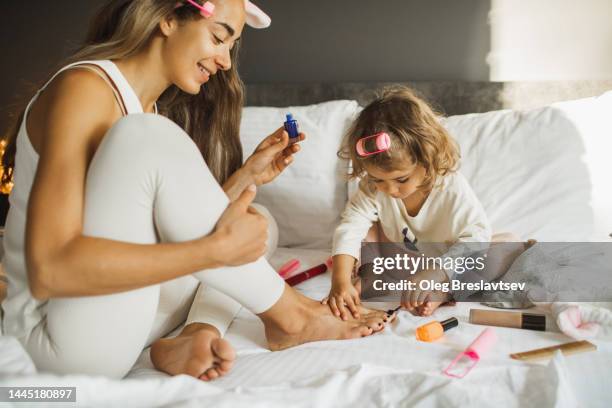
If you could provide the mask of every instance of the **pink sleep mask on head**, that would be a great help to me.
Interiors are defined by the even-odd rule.
[[[269,27],[271,24],[271,18],[259,8],[248,0],[245,0],[246,18],[246,23],[250,26],[257,29],[261,29]]]

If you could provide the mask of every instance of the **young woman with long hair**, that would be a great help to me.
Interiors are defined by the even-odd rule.
[[[9,281],[7,298],[3,304],[5,333],[18,337],[40,370],[62,373],[86,373],[120,377],[127,373],[143,349],[149,345],[154,366],[170,374],[184,373],[206,380],[219,377],[230,370],[235,352],[221,337],[241,304],[257,315],[263,323],[270,348],[276,350],[315,340],[353,338],[368,335],[384,326],[385,313],[365,310],[361,318],[343,321],[334,317],[327,307],[290,289],[265,260],[267,224],[265,217],[251,206],[256,186],[272,181],[292,160],[299,147],[288,145],[288,135],[280,129],[265,139],[244,163],[238,134],[244,90],[236,69],[239,39],[245,22],[257,20],[257,10],[246,0],[181,1],[173,0],[110,0],[95,17],[84,46],[39,90],[24,110],[9,137],[3,161],[6,182],[14,182],[6,228],[4,265]],[[184,330],[175,338],[162,337],[187,319]]]

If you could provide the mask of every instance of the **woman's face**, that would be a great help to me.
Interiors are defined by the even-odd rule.
[[[202,86],[214,75],[220,70],[228,70],[232,67],[230,52],[240,37],[245,23],[245,11],[244,0],[212,0],[215,7],[214,15],[209,18],[200,18],[179,22],[175,17],[171,17],[161,23],[161,29],[165,39],[162,51],[166,73],[172,83],[185,92],[192,94],[198,94]]]

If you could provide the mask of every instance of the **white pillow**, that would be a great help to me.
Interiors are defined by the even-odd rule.
[[[507,110],[478,114],[453,116],[444,120],[445,125],[461,146],[462,156],[461,171],[468,179],[484,206],[496,232],[510,231],[524,238],[534,238],[545,241],[577,241],[592,240],[605,241],[612,230],[612,184],[608,179],[612,172],[612,161],[610,155],[612,144],[612,123],[609,116],[612,111],[612,91],[600,97],[553,104],[548,107],[523,112]]]
[[[260,142],[264,138],[283,125],[287,113],[291,112],[308,138],[301,145],[302,149],[296,156],[294,162],[272,183],[259,187],[255,201],[267,207],[277,221],[279,229],[279,246],[329,250],[331,246],[331,239],[346,203],[347,192],[346,175],[346,163],[336,157],[343,136],[360,109],[356,101],[340,100],[308,106],[279,108],[265,107],[248,107],[243,110],[243,117],[241,125],[241,137],[246,159]]]

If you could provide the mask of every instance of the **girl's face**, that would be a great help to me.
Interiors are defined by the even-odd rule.
[[[385,170],[372,166],[364,166],[368,175],[369,180],[378,191],[397,199],[406,199],[416,192],[426,176],[426,170],[422,165],[409,164],[392,171]]]
[[[215,7],[214,14],[209,19],[201,18],[180,22],[174,17],[170,17],[160,23],[160,28],[165,38],[165,42],[162,48],[162,57],[169,80],[183,91],[194,95],[199,93],[202,85],[209,81],[210,77],[220,70],[229,70],[232,65],[230,52],[240,37],[245,23],[245,9],[243,0],[213,0]]]

